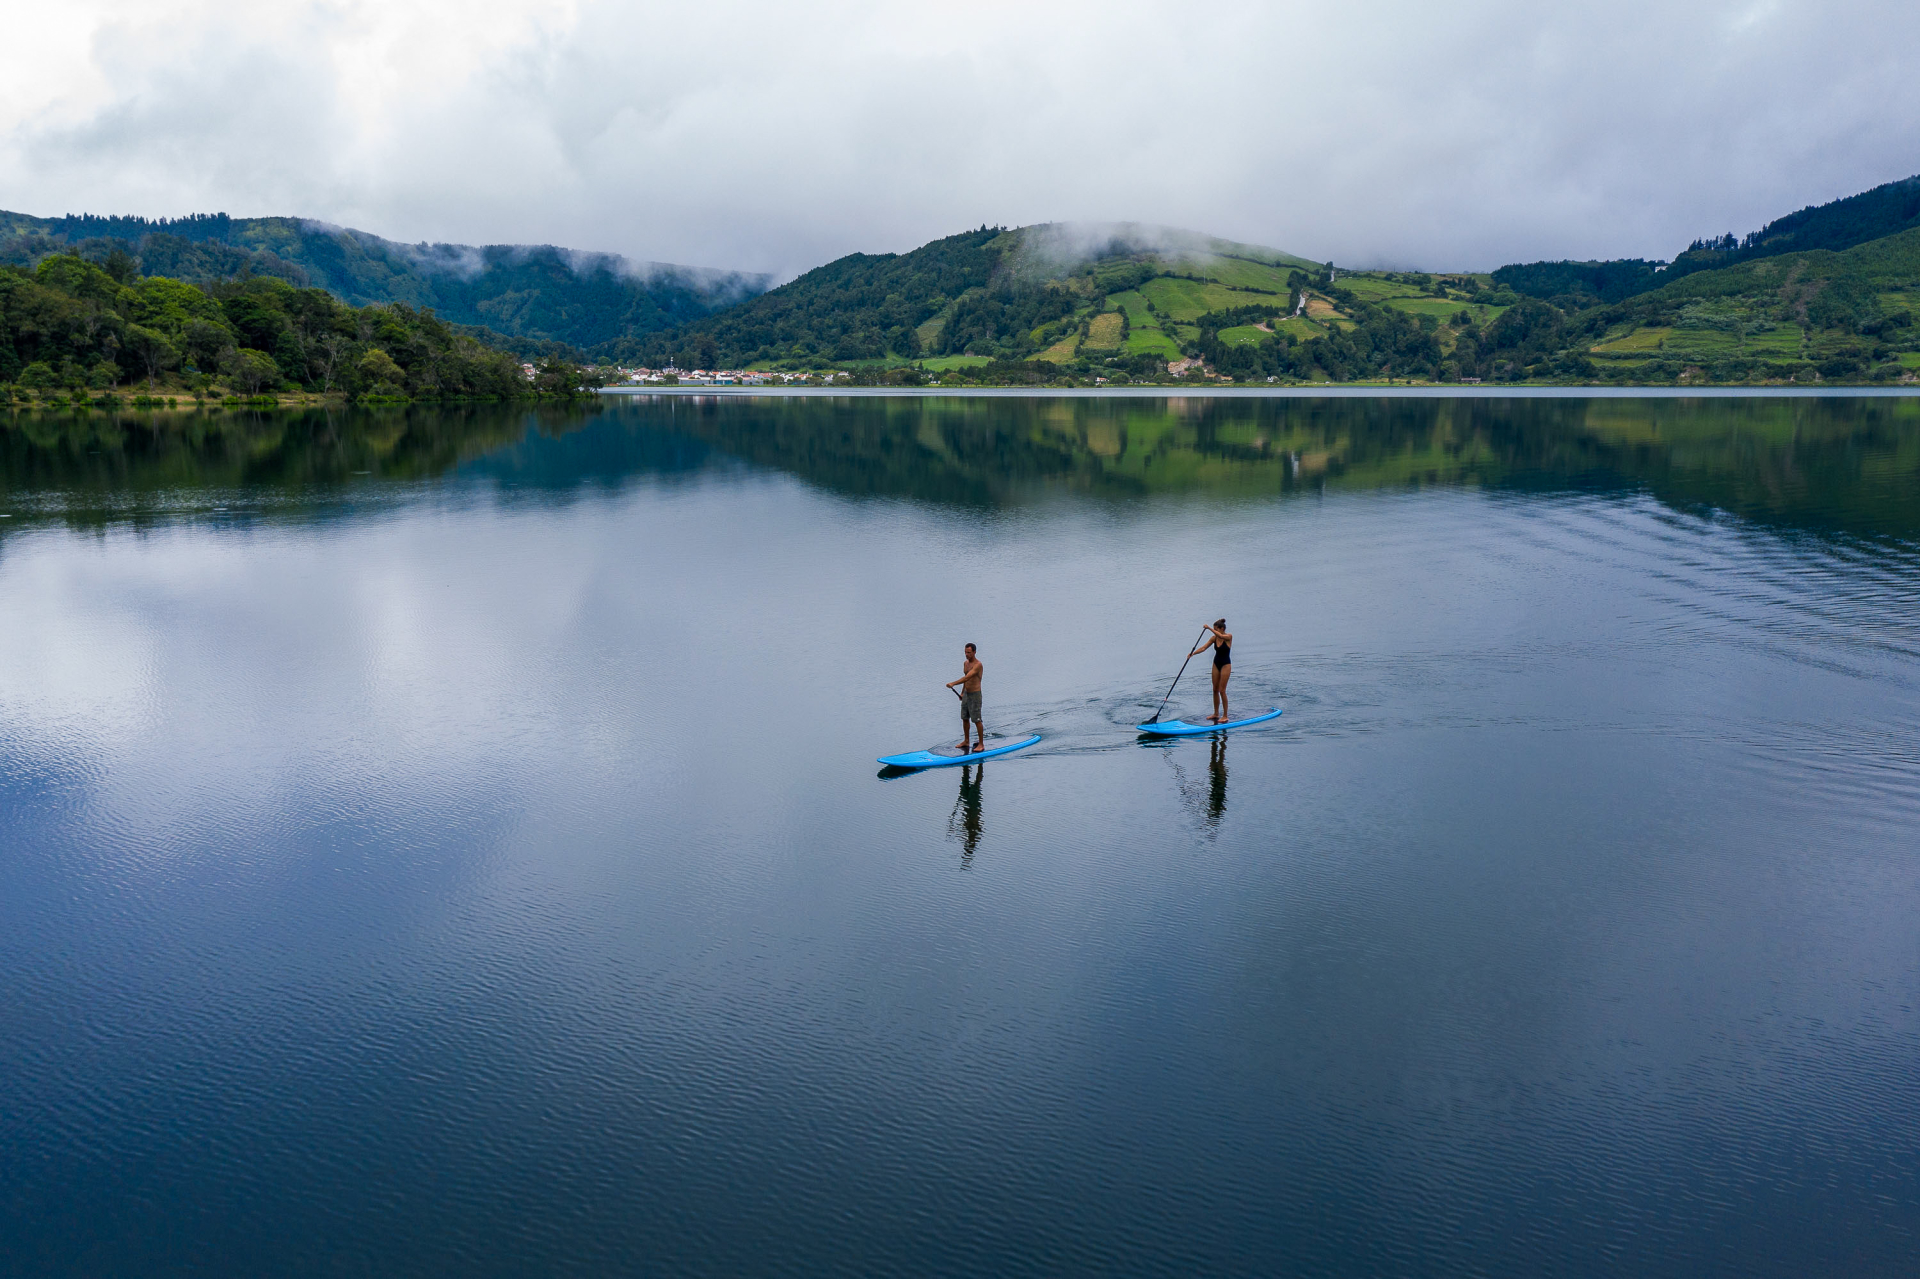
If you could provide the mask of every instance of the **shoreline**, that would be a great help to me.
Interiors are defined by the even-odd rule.
[[[1580,386],[1486,386],[1324,384],[1256,387],[1186,387],[1174,385],[1131,385],[1119,387],[894,387],[735,386],[601,387],[597,394],[610,397],[804,397],[1131,398],[1306,399],[1329,398],[1494,399],[1537,398],[1690,399],[1703,398],[1920,398],[1920,386],[1881,387],[1865,386],[1803,387],[1796,386],[1652,387]]]

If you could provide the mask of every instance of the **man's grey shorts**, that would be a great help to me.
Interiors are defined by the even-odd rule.
[[[963,720],[972,721],[979,721],[982,717],[982,693],[977,692],[963,692],[961,699],[961,711]]]

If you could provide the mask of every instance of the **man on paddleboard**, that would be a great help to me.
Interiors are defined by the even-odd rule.
[[[968,642],[964,647],[963,677],[945,684],[950,689],[961,686],[962,741],[957,746],[963,754],[968,753],[969,733],[969,720],[978,735],[978,750],[985,751],[984,729],[982,722],[982,705],[981,682],[984,667],[976,655],[976,646]]]

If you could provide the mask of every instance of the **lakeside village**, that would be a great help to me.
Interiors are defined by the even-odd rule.
[[[606,378],[604,385],[733,385],[760,386],[772,384],[799,384],[822,385],[850,378],[845,371],[803,372],[784,372],[745,370],[682,370],[675,368],[615,367],[592,370]],[[533,364],[523,364],[522,368],[531,382],[537,371]]]
[[[665,386],[750,386],[785,385],[824,386],[838,383],[856,385],[861,381],[849,370],[780,371],[766,370],[683,370],[670,366],[661,368],[605,366],[586,368],[592,386],[642,385]],[[1172,362],[1166,366],[1169,378],[1182,378],[1189,373],[1229,383],[1235,379],[1218,377],[1201,359],[1191,358]],[[535,381],[540,370],[534,364],[522,363],[522,369],[529,382]],[[931,372],[923,384],[937,386],[942,384],[941,373]],[[1091,385],[1107,385],[1111,379],[1103,376],[1092,378]],[[1463,378],[1462,382],[1479,383],[1480,378]]]

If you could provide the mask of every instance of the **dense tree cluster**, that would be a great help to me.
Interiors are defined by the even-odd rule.
[[[0,380],[35,392],[105,390],[131,382],[155,388],[164,380],[199,388],[218,383],[249,396],[275,391],[342,392],[354,396],[428,399],[507,398],[528,394],[529,385],[516,359],[460,334],[432,313],[406,305],[349,307],[322,289],[296,287],[277,277],[258,276],[206,286],[141,273],[134,257],[120,250],[99,264],[68,253],[46,257],[32,270],[0,266]]]
[[[942,354],[999,343],[1041,321],[1029,318],[1047,310],[1033,296],[1046,291],[1003,284],[990,290],[1002,261],[998,228],[983,228],[933,242],[907,254],[852,254],[809,272],[781,288],[671,332],[610,347],[616,356],[684,367],[737,367],[756,363],[852,361],[894,355],[904,358]],[[953,316],[924,348],[919,330],[958,299]]]
[[[640,270],[618,258],[542,246],[403,245],[371,235],[294,218],[232,219],[223,214],[172,219],[78,216],[47,220],[0,212],[0,263],[31,267],[49,255],[72,254],[100,263],[115,252],[133,257],[143,273],[210,285],[249,275],[275,276],[297,287],[322,287],[352,305],[405,303],[463,325],[487,327],[510,338],[583,348],[681,325],[764,290],[766,277],[652,265]]]
[[[1374,377],[1431,378],[1438,376],[1442,355],[1435,321],[1419,319],[1404,312],[1360,301],[1337,287],[1332,291],[1352,323],[1332,326],[1326,334],[1299,342],[1282,330],[1252,342],[1226,342],[1218,335],[1221,328],[1242,326],[1283,313],[1285,308],[1255,305],[1204,314],[1197,321],[1200,332],[1189,353],[1203,360],[1218,374],[1241,380],[1274,378],[1343,381]]]
[[[1602,261],[1556,261],[1502,266],[1492,273],[1496,285],[1522,296],[1552,301],[1565,307],[1619,302],[1625,298],[1654,289],[1666,281],[1656,274],[1658,264],[1645,258]]]
[[[1661,288],[1685,276],[1763,258],[1817,249],[1841,251],[1920,227],[1920,175],[1821,205],[1803,208],[1742,237],[1729,233],[1695,240],[1667,266],[1640,259],[1578,262],[1538,262],[1503,266],[1493,273],[1495,281],[1522,295],[1564,303],[1614,303]]]
[[[1804,207],[1740,238],[1731,233],[1694,241],[1673,264],[1682,274],[1770,256],[1815,249],[1843,250],[1920,226],[1920,176],[1915,176],[1821,205]]]
[[[1518,381],[1526,379],[1571,376],[1590,377],[1594,371],[1591,361],[1567,351],[1569,333],[1566,315],[1556,307],[1534,299],[1524,299],[1480,330],[1469,324],[1461,329],[1442,376],[1449,380],[1475,378],[1485,381]]]
[[[1255,304],[1204,313],[1195,320],[1194,324],[1203,331],[1260,323],[1273,317],[1287,314],[1291,308],[1268,304]]]

